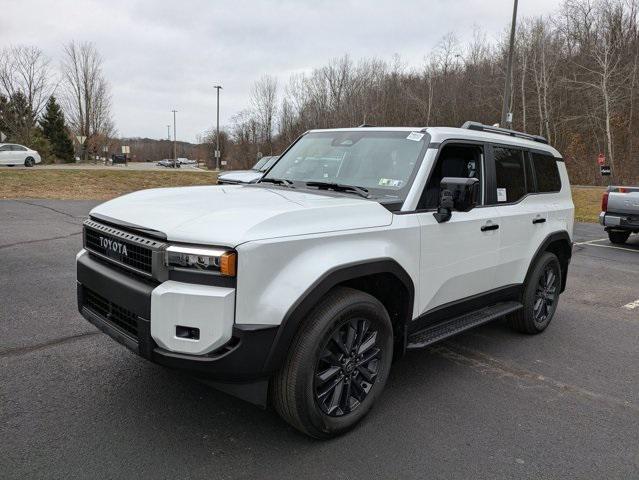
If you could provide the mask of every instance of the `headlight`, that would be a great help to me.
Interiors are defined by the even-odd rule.
[[[227,276],[236,276],[236,266],[237,254],[233,251],[218,249],[203,248],[195,247],[169,246],[166,250],[166,258],[167,266],[171,269],[177,270],[198,271],[204,273],[208,273],[219,274]]]

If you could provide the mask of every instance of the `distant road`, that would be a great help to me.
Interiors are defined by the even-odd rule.
[[[178,169],[157,166],[155,162],[129,162],[127,166],[119,164],[113,166],[101,164],[81,163],[38,165],[32,168],[38,169],[55,170],[65,170],[69,169],[76,170],[135,170],[146,171],[150,170],[157,171],[207,171],[209,170],[192,165],[183,165]],[[6,167],[2,166],[0,169],[4,170],[9,169],[28,169],[24,166]]]

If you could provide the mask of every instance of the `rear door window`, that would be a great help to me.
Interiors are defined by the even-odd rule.
[[[559,175],[556,158],[550,155],[538,153],[532,153],[531,158],[537,184],[537,191],[541,193],[556,192],[561,191],[561,181]]]
[[[526,179],[525,154],[523,150],[494,146],[493,151],[495,166],[497,198],[497,203],[513,203],[518,201],[525,196],[528,192],[529,187]]]

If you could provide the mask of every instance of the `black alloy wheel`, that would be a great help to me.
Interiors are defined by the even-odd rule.
[[[535,324],[544,325],[554,312],[556,306],[556,302],[559,290],[559,275],[556,271],[556,264],[552,263],[548,263],[545,267],[538,283],[534,298],[533,313]]]
[[[315,380],[314,389],[316,401],[322,411],[329,416],[338,417],[351,413],[360,406],[367,396],[376,381],[379,367],[383,353],[377,343],[378,332],[372,326],[368,320],[361,318],[353,318],[343,323],[333,330],[326,341],[319,357],[315,371]]]

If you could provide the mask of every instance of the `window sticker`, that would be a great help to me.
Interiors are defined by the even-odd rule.
[[[505,188],[497,188],[497,201],[500,202],[506,202],[507,200],[507,189]]]
[[[401,187],[404,183],[404,181],[396,179],[394,179],[380,178],[379,182],[377,183],[381,186],[394,187]]]
[[[423,133],[415,132],[411,132],[407,137],[408,140],[419,141],[424,137],[424,134]]]

